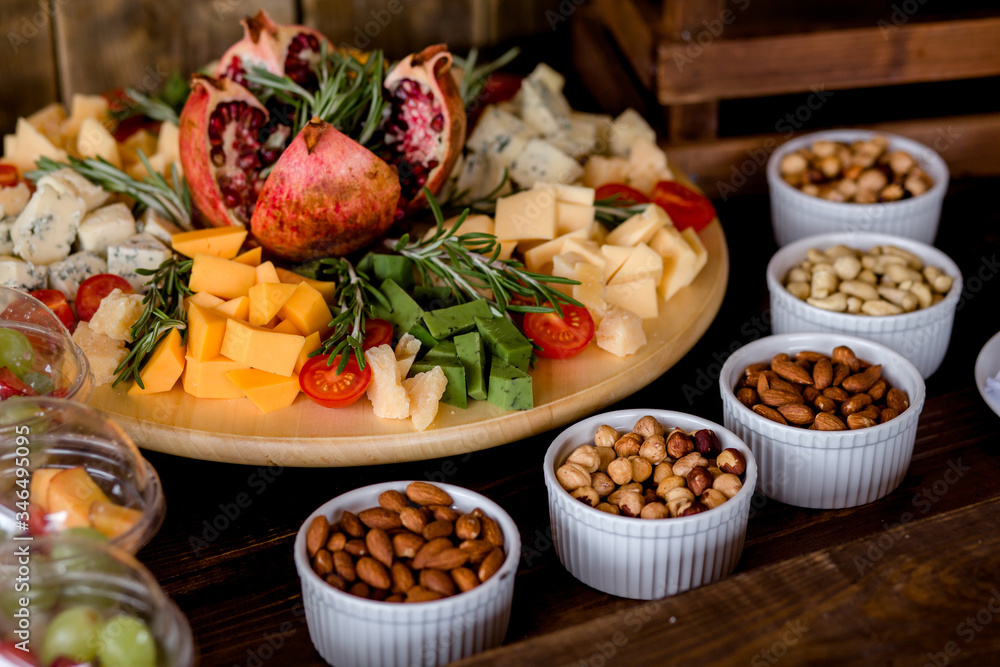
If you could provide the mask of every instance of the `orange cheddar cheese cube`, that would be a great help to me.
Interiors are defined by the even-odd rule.
[[[294,367],[294,373],[299,374],[303,366],[308,360],[311,353],[320,347],[321,341],[319,332],[314,332],[305,337],[304,343]]]
[[[255,267],[260,265],[262,260],[262,247],[258,246],[247,251],[233,258],[233,261]]]
[[[242,320],[247,321],[249,317],[250,307],[250,300],[248,296],[243,296],[223,302],[215,307],[215,310],[228,316]]]
[[[227,323],[226,332],[222,343],[221,354],[245,366],[287,377],[292,375],[294,367],[305,340],[303,336],[283,333],[276,333],[268,329],[230,318]]]
[[[292,322],[285,320],[281,320],[270,329],[275,332],[280,333],[295,334],[299,334],[297,327]]]
[[[185,348],[179,330],[175,327],[170,330],[157,346],[140,373],[140,377],[143,387],[136,383],[129,389],[128,394],[139,395],[170,391],[183,373],[185,361]]]
[[[46,507],[49,514],[61,514],[63,528],[90,527],[89,510],[93,502],[110,502],[109,498],[95,482],[85,468],[78,466],[61,471],[50,479],[48,489]]]
[[[226,329],[226,323],[231,318],[213,308],[206,308],[192,303],[188,313],[188,344],[187,355],[199,361],[206,361],[219,355]]]
[[[261,412],[265,413],[291,406],[300,391],[298,376],[294,374],[288,377],[282,376],[256,369],[230,371],[227,376]]]
[[[174,250],[181,254],[192,258],[197,254],[202,253],[226,259],[232,259],[237,256],[248,233],[246,228],[233,226],[216,228],[202,229],[172,235],[171,244]]]
[[[250,307],[249,312],[249,323],[258,326],[264,326],[271,322],[295,291],[297,286],[278,282],[262,282],[252,287],[249,292]]]
[[[294,291],[278,312],[278,316],[285,320],[291,321],[298,329],[300,334],[304,336],[314,332],[319,332],[322,337],[328,333],[333,316],[322,294],[306,282],[296,285]]]
[[[256,282],[256,268],[245,264],[202,253],[195,254],[189,282],[189,287],[193,292],[204,291],[226,300],[248,295],[250,289]]]
[[[30,483],[29,492],[30,502],[39,505],[47,513],[47,502],[49,485],[53,477],[59,473],[63,472],[64,468],[51,468],[46,467],[35,469],[32,474]]]
[[[190,308],[190,304],[194,303],[207,308],[212,308],[220,304],[224,303],[224,300],[214,295],[207,292],[196,292],[196,293],[185,299],[185,308]]]
[[[242,398],[244,394],[225,374],[231,371],[245,369],[247,366],[220,355],[206,361],[200,361],[188,355],[182,380],[183,387],[186,392],[198,398],[210,398],[227,399]]]
[[[261,264],[256,267],[256,280],[257,284],[266,283],[280,283],[281,281],[278,275],[275,267],[272,262],[268,261]]]
[[[334,282],[314,280],[280,267],[276,267],[276,271],[281,281],[290,284],[296,284],[305,283],[310,285],[322,294],[326,302],[330,303],[334,301],[338,284]]]

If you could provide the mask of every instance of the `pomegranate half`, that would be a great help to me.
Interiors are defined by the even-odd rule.
[[[314,90],[319,82],[312,67],[320,60],[321,46],[325,42],[331,52],[335,49],[321,32],[307,26],[276,24],[262,8],[256,14],[241,21],[244,28],[244,37],[228,49],[219,61],[214,75],[218,78],[224,77],[246,86],[245,74],[252,68],[259,67],[277,75],[286,75],[298,84]]]

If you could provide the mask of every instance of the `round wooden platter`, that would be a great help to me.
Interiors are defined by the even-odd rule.
[[[178,386],[168,393],[145,396],[129,396],[124,387],[99,386],[90,403],[118,422],[143,448],[197,459],[255,465],[339,467],[431,459],[479,450],[519,440],[563,425],[597,411],[646,386],[675,364],[704,334],[721,306],[728,280],[728,249],[721,225],[717,219],[700,234],[709,254],[708,263],[693,283],[676,294],[669,302],[661,301],[659,318],[643,322],[648,343],[631,357],[619,358],[593,345],[573,359],[557,361],[541,359],[532,371],[535,408],[525,411],[501,411],[485,401],[471,401],[465,410],[441,404],[435,422],[426,431],[416,432],[409,421],[376,418],[366,397],[346,409],[325,409],[314,404],[301,394],[289,408],[262,415],[249,400],[195,399]]]

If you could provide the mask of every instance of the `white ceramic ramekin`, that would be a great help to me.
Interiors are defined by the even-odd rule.
[[[543,468],[548,495],[551,527],[558,556],[568,571],[585,584],[606,593],[633,599],[658,599],[720,580],[733,571],[742,553],[751,499],[757,479],[757,465],[750,450],[734,433],[710,421],[684,413],[662,410],[627,409],[599,414],[579,422],[561,432],[547,450]],[[743,487],[733,498],[716,508],[692,516],[653,520],[615,515],[598,510],[574,498],[559,485],[554,472],[577,446],[594,443],[595,433],[600,425],[608,424],[620,432],[628,432],[643,415],[652,415],[667,429],[678,427],[690,432],[705,428],[711,429],[720,437],[722,448],[735,448],[746,456],[746,468]]]
[[[730,356],[721,370],[720,384],[725,424],[747,443],[756,458],[759,469],[759,488],[768,497],[795,506],[826,509],[851,507],[865,504],[883,497],[895,489],[903,479],[910,463],[920,414],[925,401],[925,385],[919,372],[905,357],[881,344],[858,337],[829,333],[800,333],[769,336],[745,345]],[[882,365],[882,374],[893,386],[906,392],[911,406],[892,421],[865,429],[830,432],[779,424],[755,413],[737,400],[733,390],[750,364],[768,362],[778,353],[786,353],[793,357],[797,352],[808,350],[829,354],[839,345],[849,346],[861,360]]]
[[[923,144],[898,135],[859,129],[844,129],[823,131],[797,137],[780,146],[771,156],[767,165],[767,178],[771,199],[772,222],[775,238],[779,246],[807,236],[835,231],[868,231],[892,234],[932,244],[938,228],[943,200],[949,181],[948,167],[938,153]],[[890,150],[902,150],[910,154],[933,180],[933,186],[924,194],[900,201],[866,204],[828,201],[805,193],[785,182],[780,175],[780,164],[783,156],[821,140],[849,142],[866,139],[879,134],[888,137]]]
[[[300,579],[309,633],[315,648],[326,661],[339,667],[367,665],[381,667],[443,664],[461,659],[502,644],[509,622],[515,575],[521,552],[519,532],[515,523],[501,507],[484,496],[463,488],[446,484],[436,484],[452,496],[456,510],[470,511],[478,507],[500,524],[505,540],[506,559],[495,575],[472,590],[439,600],[419,603],[389,603],[360,598],[337,589],[323,581],[311,568],[306,546],[306,534],[313,519],[322,514],[335,523],[345,509],[354,512],[378,506],[377,495],[387,490],[405,491],[408,480],[370,485],[343,494],[320,506],[302,525],[294,543],[294,560]]]
[[[955,262],[938,249],[920,242],[884,234],[868,233],[831,233],[804,238],[783,247],[773,256],[767,267],[766,276],[770,297],[772,331],[776,334],[803,332],[831,332],[855,335],[881,343],[901,353],[915,365],[923,377],[927,378],[938,369],[947,352],[956,311],[963,287],[962,274]],[[811,248],[823,250],[839,244],[855,249],[867,250],[875,246],[893,245],[913,253],[927,265],[936,266],[953,279],[953,286],[943,300],[927,308],[892,316],[872,316],[828,311],[811,305],[788,292],[782,284],[788,271],[806,258],[807,251]]]

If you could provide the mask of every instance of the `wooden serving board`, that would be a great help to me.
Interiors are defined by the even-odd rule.
[[[728,249],[721,225],[717,219],[700,234],[709,254],[709,261],[694,282],[665,303],[661,301],[659,318],[644,322],[648,343],[634,355],[622,359],[592,345],[576,358],[557,361],[541,359],[532,372],[535,408],[525,411],[501,411],[485,401],[471,401],[465,411],[442,403],[434,423],[422,433],[413,430],[410,420],[386,420],[375,417],[367,397],[344,409],[323,409],[301,394],[290,408],[262,415],[249,400],[195,399],[178,386],[169,393],[130,397],[124,387],[103,386],[96,389],[90,405],[108,414],[130,434],[141,448],[204,460],[259,465],[335,467],[366,465],[439,458],[509,443],[563,425],[597,411],[646,386],[675,364],[704,334],[721,306],[728,280]]]

